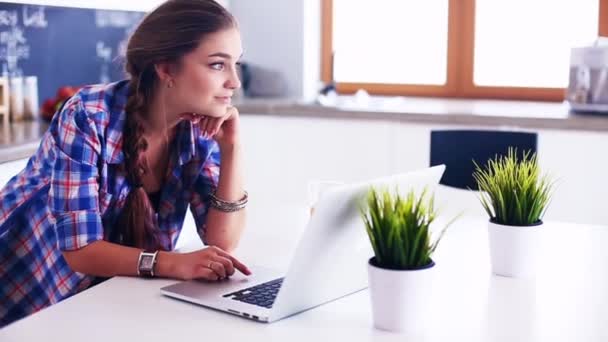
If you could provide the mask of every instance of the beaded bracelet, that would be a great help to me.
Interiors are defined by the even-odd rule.
[[[245,208],[248,202],[248,195],[247,191],[244,192],[244,196],[239,200],[234,202],[223,200],[217,197],[214,191],[209,194],[210,202],[211,207],[224,212],[234,212]]]

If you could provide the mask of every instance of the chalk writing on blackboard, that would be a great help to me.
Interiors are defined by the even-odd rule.
[[[28,44],[22,28],[15,26],[9,30],[0,32],[0,60],[5,61],[8,69],[7,72],[13,75],[18,74],[22,71],[18,67],[19,60],[24,59],[28,59],[29,57],[30,48]]]
[[[142,13],[134,12],[120,12],[114,11],[96,10],[95,15],[95,23],[98,28],[108,28],[106,27],[124,29],[124,38],[118,42],[118,45],[115,50],[116,55],[114,61],[119,63],[124,59],[124,55],[126,52],[126,47],[130,33],[134,30],[136,25],[142,19]],[[105,44],[103,41],[98,41],[96,46],[97,56],[101,61],[100,70],[100,82],[105,83],[111,81],[110,73],[112,62],[112,55],[113,49]]]
[[[23,23],[24,27],[46,28],[49,25],[46,19],[45,10],[44,6],[24,6],[22,10],[23,10]]]
[[[13,10],[0,10],[0,26],[16,26],[18,23],[18,15],[17,11]]]
[[[19,60],[28,59],[30,55],[30,47],[24,32],[24,27],[41,28],[45,28],[49,25],[45,17],[45,10],[44,6],[29,6],[25,5],[22,9],[23,21],[22,26],[19,19],[19,12],[16,10],[0,10],[0,26],[7,26],[11,28],[0,32],[0,60],[6,63],[2,71],[14,76],[20,76],[22,71],[19,67]]]
[[[97,57],[101,59],[102,62],[100,72],[100,83],[107,83],[111,81],[110,72],[110,66],[112,59],[112,47],[106,46],[104,42],[98,41],[96,45],[96,53]]]
[[[105,46],[105,42],[97,42],[96,48],[97,56],[97,57],[101,58],[104,62],[108,62],[111,61],[112,52],[112,48],[110,47]]]
[[[135,12],[126,12],[108,11],[96,10],[95,15],[95,23],[98,28],[112,27],[117,28],[128,28],[132,27],[134,23],[138,22],[141,17],[142,17],[141,13]]]

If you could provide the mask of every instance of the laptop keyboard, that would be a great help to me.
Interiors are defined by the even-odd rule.
[[[282,284],[284,278],[279,278],[274,280],[248,288],[224,295],[223,297],[233,297],[231,299],[267,308],[271,308]]]

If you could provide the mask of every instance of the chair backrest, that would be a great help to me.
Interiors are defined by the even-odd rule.
[[[489,159],[493,159],[497,155],[506,155],[509,147],[515,147],[520,158],[525,151],[537,152],[537,134],[528,132],[493,131],[484,130],[437,130],[431,131],[430,166],[446,164],[446,170],[439,184],[457,188],[479,190],[472,175],[475,169],[473,161],[484,168]]]

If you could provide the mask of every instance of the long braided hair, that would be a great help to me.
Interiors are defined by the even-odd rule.
[[[155,69],[155,64],[165,62],[178,64],[182,56],[195,50],[201,41],[208,34],[235,27],[237,22],[229,12],[213,0],[168,0],[146,16],[136,29],[128,43],[126,57],[126,71],[130,78],[127,103],[125,107],[126,119],[124,130],[123,149],[127,179],[132,187],[116,226],[115,241],[124,245],[153,250],[161,249],[157,235],[158,228],[154,216],[154,210],[142,183],[143,177],[149,172],[146,161],[142,154],[147,148],[148,144],[145,138],[142,120],[146,120],[149,112],[149,105],[160,82]]]

